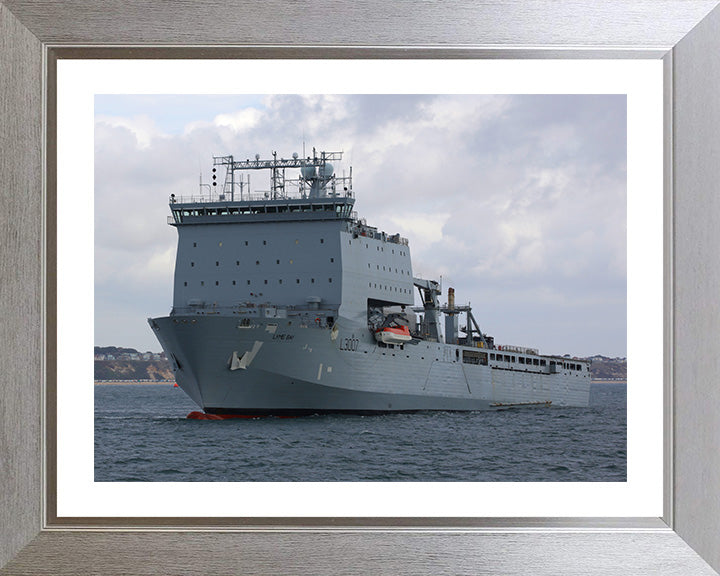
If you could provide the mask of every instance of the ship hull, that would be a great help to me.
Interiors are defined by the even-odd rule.
[[[498,365],[465,364],[462,359],[466,347],[415,340],[402,346],[379,346],[372,334],[363,326],[340,317],[334,327],[304,324],[296,319],[239,318],[230,316],[192,315],[150,319],[150,323],[173,367],[178,385],[207,413],[222,415],[301,415],[321,413],[374,413],[436,410],[455,411],[474,411],[521,405],[588,406],[590,381],[588,373],[542,373],[530,370],[516,370]]]

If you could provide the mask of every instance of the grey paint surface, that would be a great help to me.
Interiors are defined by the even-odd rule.
[[[354,219],[349,208],[328,197],[256,201],[225,198],[225,202],[203,204],[178,202],[173,195],[170,205],[173,217],[167,221],[178,230],[173,309],[170,316],[148,320],[172,365],[177,383],[204,411],[216,414],[232,412],[281,414],[287,411],[357,411],[470,410],[488,409],[497,404],[552,404],[556,406],[588,406],[590,383],[589,363],[563,362],[562,358],[550,358],[499,347],[501,353],[445,343],[445,339],[409,342],[404,346],[380,347],[368,329],[368,304],[373,300],[395,305],[412,305],[414,288],[409,243],[398,234],[387,234]],[[475,366],[468,358],[475,354]],[[484,367],[477,359],[484,355]]]
[[[675,182],[676,189],[674,357],[687,359],[674,368],[674,516],[677,533],[718,569],[720,466],[717,431],[720,417],[708,408],[717,405],[718,356],[716,335],[717,263],[713,258],[720,234],[709,215],[716,201],[718,135],[709,128],[716,126],[720,107],[717,61],[719,12],[690,31],[718,2],[671,1],[613,2],[455,2],[453,11],[430,4],[352,4],[329,11],[317,1],[304,6],[303,14],[322,14],[328,27],[318,31],[316,18],[303,28],[272,4],[204,2],[204,18],[198,19],[194,2],[49,1],[13,0],[0,4],[0,91],[3,156],[0,162],[4,216],[0,253],[3,345],[1,456],[0,566],[40,529],[41,355],[42,340],[40,238],[42,207],[40,162],[41,54],[42,42],[149,43],[173,44],[223,42],[305,44],[465,44],[522,48],[510,54],[528,58],[549,52],[532,52],[534,46],[636,47],[657,53],[680,42],[674,57]],[[570,528],[567,534],[520,531],[455,535],[432,529],[420,536],[413,532],[371,533],[178,533],[40,532],[2,574],[207,573],[209,568],[226,573],[404,573],[525,573],[529,564],[538,574],[710,574],[714,573],[672,531],[611,530],[623,522],[610,522],[598,533]],[[217,24],[217,33],[209,34],[209,22]],[[275,54],[298,55],[291,48]],[[575,58],[579,52],[557,52]],[[13,189],[13,181],[28,185]],[[26,197],[18,203],[18,188]],[[548,518],[540,526],[552,526]]]

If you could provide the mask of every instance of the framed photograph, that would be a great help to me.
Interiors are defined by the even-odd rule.
[[[662,366],[653,360],[662,343],[662,62],[656,61],[411,61],[58,61],[58,66],[58,250],[58,334],[64,334],[58,353],[58,517],[185,517],[198,513],[177,503],[201,502],[205,516],[442,517],[578,516],[659,517],[662,513]],[[92,390],[86,346],[114,344],[158,351],[158,337],[175,363],[181,394],[166,388],[96,386],[93,422]],[[202,371],[186,352],[168,346],[162,327],[201,326],[209,317],[233,324],[225,345],[210,334],[194,344],[212,339],[222,390],[215,401],[209,387],[196,393],[184,374]],[[426,277],[479,304],[457,309],[458,328],[408,321],[398,306],[429,316],[413,293]],[[625,358],[627,337],[632,366],[651,366],[642,375],[656,386],[630,389],[626,413],[625,386],[615,383],[590,385],[589,355]],[[250,389],[254,370],[287,372],[282,364],[308,363],[310,375],[298,376],[272,394],[277,406],[230,399],[226,391]],[[323,156],[309,145],[320,139],[332,147],[333,178],[314,201],[313,179],[298,181],[292,167]],[[240,219],[234,232],[223,218],[218,238],[207,239],[208,228],[181,228],[195,210],[213,210],[216,202],[228,201],[227,210],[263,209],[262,215],[216,214]],[[367,331],[370,299],[373,316],[400,314],[413,338],[406,344],[380,341]],[[324,418],[230,422],[223,427],[176,421],[202,408],[212,416],[327,414]],[[248,147],[233,176],[237,181],[231,189],[221,163],[213,173],[208,151]],[[345,183],[358,216],[337,220],[331,188]],[[319,294],[332,303],[335,285],[342,288],[342,310],[313,306],[310,319],[304,297]],[[338,396],[346,380],[364,381],[351,400],[327,404],[325,386]],[[257,160],[255,150],[278,150],[277,161],[290,166],[270,180],[272,160]],[[92,296],[76,279],[91,276],[95,262],[95,311],[79,312]],[[201,73],[217,78],[213,94],[192,94]],[[338,94],[312,94],[319,76],[331,77]],[[179,232],[174,312],[166,319]],[[179,167],[204,162],[205,185]],[[464,333],[472,320],[489,332],[468,343]],[[241,227],[246,216],[276,222]],[[391,397],[381,378],[396,371]],[[301,209],[324,218],[329,205],[331,220],[307,220]],[[279,77],[300,94],[280,94]],[[246,351],[238,341],[237,322],[249,339]],[[359,254],[335,252],[340,239]],[[181,222],[167,220],[168,200]],[[343,261],[343,277],[336,276],[332,261]],[[235,449],[225,434],[246,438]],[[140,491],[126,480],[152,481]],[[267,402],[267,381],[262,382],[259,402]],[[94,477],[85,475],[94,450]],[[93,162],[95,181],[81,167]],[[488,401],[497,421],[481,410]],[[245,498],[232,498],[240,481]],[[449,171],[440,159],[458,159]],[[361,271],[345,261],[360,257]],[[544,351],[515,345],[536,342]],[[626,280],[626,257],[635,273]],[[224,444],[214,453],[201,445]],[[241,371],[240,357],[254,357]],[[393,253],[401,257],[388,274]],[[429,94],[439,84],[447,93]],[[444,406],[451,412],[426,412]]]
[[[27,2],[0,3],[0,28],[10,50],[4,65],[13,79],[0,94],[9,112],[1,130],[11,145],[1,169],[10,184],[2,267],[7,272],[2,305],[6,313],[9,405],[0,454],[9,465],[3,467],[3,533],[0,563],[8,573],[148,572],[147,558],[152,556],[152,572],[183,571],[338,573],[351,563],[359,572],[428,573],[457,572],[521,573],[528,560],[545,574],[603,569],[604,574],[712,573],[720,564],[715,545],[720,509],[710,495],[720,483],[718,457],[712,449],[717,417],[706,409],[719,394],[708,385],[715,376],[712,303],[718,273],[710,257],[717,233],[712,222],[714,166],[711,160],[720,113],[711,95],[720,78],[712,55],[720,19],[714,2],[679,3],[664,11],[631,3],[613,8],[612,24],[592,33],[586,48],[531,48],[551,44],[549,35],[519,23],[511,42],[488,20],[480,32],[467,25],[451,32],[433,18],[421,25],[439,45],[452,41],[453,48],[429,47],[419,41],[418,28],[397,48],[388,48],[388,29],[353,48],[307,46],[317,18],[281,46],[257,47],[257,30],[240,46],[232,46],[230,29],[216,36],[217,48],[196,48],[201,34],[180,37],[145,26],[132,9],[122,17],[138,25],[159,47],[129,50],[141,37],[113,37],[112,8],[102,15],[79,7],[59,12],[52,25]],[[123,92],[122,86],[68,93],[60,83],[88,76],[85,62],[99,64],[92,77],[122,79],[119,69],[147,66],[146,93],[183,94],[173,88],[173,77],[188,76],[188,66],[204,64],[211,78],[222,78],[222,59],[228,76],[265,67],[277,81],[287,70],[276,65],[294,59],[300,78],[318,74],[304,67],[325,58],[328,71],[342,64],[384,70],[388,79],[405,75],[409,84],[414,66],[447,83],[470,70],[479,75],[485,62],[513,59],[517,76],[535,67],[547,79],[553,66],[575,79],[603,68],[617,72],[583,93],[628,94],[628,336],[638,393],[628,400],[628,448],[650,459],[628,458],[628,477],[600,507],[591,486],[532,486],[513,492],[491,484],[455,483],[452,497],[443,493],[452,485],[395,484],[387,501],[365,484],[256,490],[243,484],[241,499],[235,486],[205,486],[206,493],[188,494],[169,485],[93,483],[91,394],[65,394],[74,387],[61,377],[74,348],[93,341],[84,314],[78,314],[77,332],[68,333],[67,309],[83,309],[91,282],[66,283],[69,252],[93,256],[82,236],[94,220],[82,187],[91,168],[93,145],[80,141],[69,145],[60,135],[87,130],[87,94]],[[665,127],[645,127],[646,147],[665,165],[633,173],[632,148],[637,144],[633,110],[661,116]],[[497,7],[463,5],[466,22],[497,13]],[[556,77],[534,93],[567,94],[575,92]],[[77,24],[85,17],[99,31],[90,49]],[[652,416],[633,430],[632,403]],[[76,222],[71,252],[58,228]],[[77,185],[72,203],[59,193],[68,181]],[[647,189],[648,200],[633,204],[633,186]],[[563,45],[577,44],[579,30],[568,29]],[[270,87],[261,92],[272,94],[311,92]],[[635,9],[655,27],[638,29]],[[169,16],[165,6],[151,5],[159,20]],[[69,125],[62,108],[80,108]],[[17,338],[31,318],[32,338]],[[508,84],[488,93],[517,94]],[[597,23],[604,19],[588,5],[586,14]],[[177,30],[187,30],[180,10]],[[463,88],[453,87],[441,93],[462,94]],[[477,490],[484,492],[485,505],[478,504]],[[635,241],[631,229],[645,225]],[[20,69],[36,70],[34,75],[17,74]],[[612,83],[626,77],[626,89]],[[553,6],[553,21],[564,9]],[[432,93],[425,84],[414,93]],[[656,312],[637,315],[644,306]],[[411,93],[398,87],[388,93]]]

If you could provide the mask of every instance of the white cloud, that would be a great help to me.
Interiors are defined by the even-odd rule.
[[[430,129],[449,132],[453,136],[475,132],[487,121],[495,121],[512,107],[512,98],[505,96],[487,96],[471,99],[464,96],[450,96],[436,98],[424,103],[420,107],[422,114],[419,124],[425,129]]]
[[[130,117],[100,116],[96,116],[96,124],[105,124],[112,127],[121,127],[130,131],[135,137],[137,144],[140,149],[145,149],[149,147],[154,139],[163,135],[152,118],[146,115],[138,115]]]
[[[264,116],[261,111],[250,107],[231,113],[217,115],[213,121],[214,125],[220,127],[230,127],[234,132],[239,133],[246,132],[254,128],[260,123]]]
[[[413,239],[413,247],[421,250],[432,244],[443,241],[443,228],[451,216],[449,213],[434,214],[418,213],[404,213],[400,215],[391,215],[387,218],[396,228],[401,234],[404,237]]]

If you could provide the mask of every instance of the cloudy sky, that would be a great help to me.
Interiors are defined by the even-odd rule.
[[[627,108],[625,95],[356,95],[250,95],[236,96],[96,95],[95,100],[95,346],[113,345],[160,351],[145,318],[170,312],[177,231],[166,224],[168,196],[197,194],[200,174],[209,182],[213,155],[268,158],[275,149],[284,158],[303,148],[344,152],[344,162],[334,164],[338,174],[352,166],[356,210],[373,226],[409,238],[415,276],[442,280],[443,288],[454,287],[458,304],[471,303],[480,328],[501,343],[535,347],[549,354],[626,356],[626,157]],[[257,172],[252,175],[253,188],[269,189],[269,173]]]

